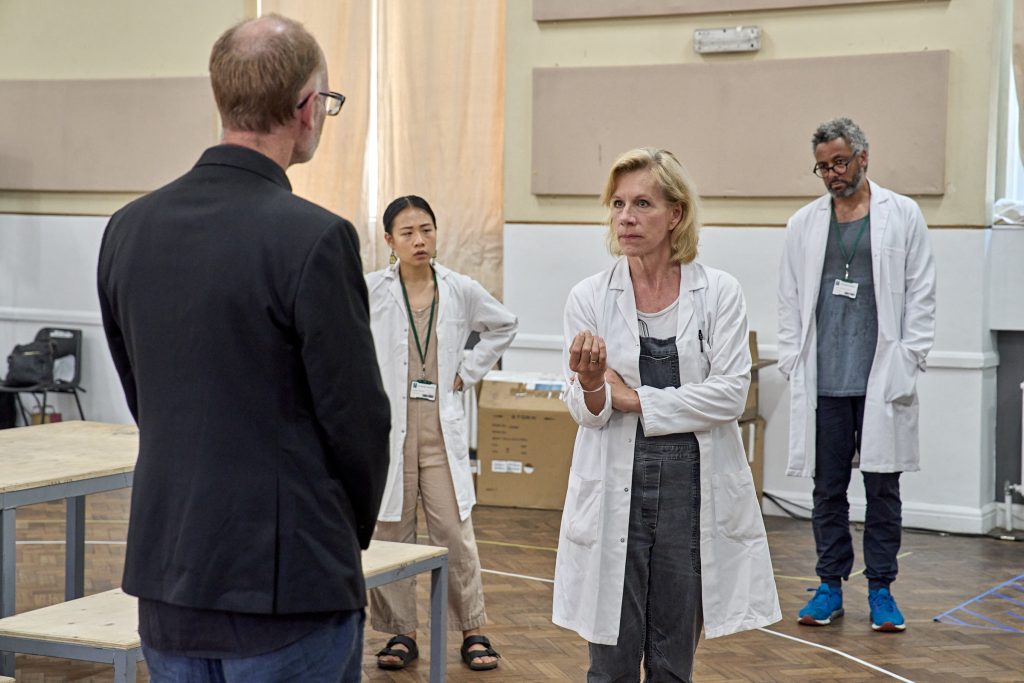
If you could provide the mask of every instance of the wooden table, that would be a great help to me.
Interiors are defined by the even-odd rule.
[[[16,509],[21,506],[65,499],[67,507],[65,579],[65,595],[68,600],[82,597],[84,590],[85,495],[131,487],[138,448],[138,433],[136,427],[81,421],[70,421],[42,425],[0,430],[0,618],[14,614],[16,595]],[[13,655],[0,652],[0,674],[12,675],[14,666]]]
[[[444,683],[446,667],[448,554],[447,548],[417,544],[408,544],[379,541],[372,541],[368,550],[363,552],[363,570],[367,588],[370,589],[426,571],[431,571],[430,606],[430,664],[429,681],[436,683]]]
[[[137,599],[115,588],[109,591],[0,619],[0,648],[22,653],[113,664],[115,683],[133,683],[136,679],[136,663],[143,659],[138,628]],[[430,682],[443,682],[445,678],[445,655],[447,620],[447,548],[374,541],[362,555],[363,571],[368,589],[406,578],[417,573],[431,571],[431,611]]]

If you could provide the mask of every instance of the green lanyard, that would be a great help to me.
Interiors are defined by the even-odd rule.
[[[421,378],[426,378],[426,356],[430,341],[437,298],[436,271],[431,267],[434,286],[434,294],[432,299],[425,344],[421,346],[417,328],[414,320],[410,302],[404,281],[399,270],[399,276],[405,302],[418,353],[421,361]]]
[[[861,227],[856,237],[853,245],[851,254],[847,253],[842,236],[839,230],[839,223],[835,212],[834,205],[831,206],[831,222],[835,225],[837,241],[842,255],[845,261],[845,271],[844,280],[849,282],[849,269],[853,258],[855,257],[857,248],[866,228],[870,222],[870,211],[861,221]]]

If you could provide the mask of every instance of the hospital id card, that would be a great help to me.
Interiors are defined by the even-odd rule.
[[[833,287],[832,294],[838,296],[844,296],[852,299],[856,298],[859,286],[858,283],[840,279],[836,279]]]
[[[410,397],[412,399],[435,401],[437,392],[437,385],[427,380],[415,380],[411,382]]]

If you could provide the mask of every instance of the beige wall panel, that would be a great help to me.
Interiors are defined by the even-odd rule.
[[[53,81],[206,77],[210,50],[218,35],[234,23],[255,14],[257,0],[0,0],[0,80]],[[90,192],[77,188],[68,192],[0,190],[0,213],[108,215],[139,193]],[[41,116],[58,109],[66,119],[78,115],[74,103],[60,100],[50,91],[31,108]],[[148,102],[134,97],[116,116],[122,123],[140,115],[149,122]],[[46,132],[39,144],[49,149],[45,140],[63,129],[63,124]],[[176,143],[165,132],[159,143],[165,147]],[[120,134],[107,143],[113,149],[123,145]],[[193,156],[177,173],[186,171],[196,161]],[[170,112],[186,112],[182,104],[176,102]],[[125,148],[124,154],[136,154],[139,150]]]
[[[159,187],[192,166],[203,149],[217,142],[219,121],[207,77],[186,78],[67,81],[0,81],[0,120],[6,123],[0,130],[0,188],[5,190],[111,192],[145,192]],[[45,106],[25,106],[25,103],[49,103]]]
[[[533,71],[548,68],[750,63],[786,59],[807,59],[944,50],[949,52],[945,195],[916,196],[930,226],[984,226],[990,223],[995,184],[997,136],[999,61],[1005,45],[1001,37],[1009,17],[1007,1],[945,0],[817,7],[775,12],[748,12],[590,21],[535,22],[531,2],[507,3],[507,40],[505,170],[505,221],[511,223],[582,223],[603,221],[607,214],[594,196],[536,195],[532,193]],[[708,197],[704,204],[707,225],[755,225],[782,226],[807,197]],[[751,23],[762,27],[762,49],[756,54],[698,55],[691,44],[694,29]],[[787,144],[806,154],[807,169],[814,161],[807,141],[817,122]],[[871,137],[872,177],[888,152],[879,141]],[[841,115],[862,96],[860,92],[849,91],[828,114]],[[751,107],[761,117],[778,119],[775,113],[752,102]],[[770,153],[762,167],[765,174],[777,173]],[[894,120],[903,116],[887,107],[886,111]],[[828,80],[842,81],[843,74],[830,74]],[[904,121],[908,129],[917,125],[913,120]],[[608,91],[608,100],[619,96]]]
[[[751,11],[849,5],[901,1],[897,0],[644,0],[640,2],[624,2],[620,0],[533,0],[533,18],[537,21],[549,21],[699,14],[744,11]]]
[[[859,122],[873,145],[885,151],[871,162],[872,178],[899,192],[914,195],[936,195],[944,193],[949,52],[941,51],[902,54],[685,65],[538,69],[534,70],[533,151],[533,193],[539,195],[599,195],[610,164],[620,153],[640,145],[670,148],[692,172],[703,197],[781,197],[820,195],[823,184],[811,174],[809,133],[820,122],[842,112]],[[842,72],[846,79],[840,82],[827,77]]]

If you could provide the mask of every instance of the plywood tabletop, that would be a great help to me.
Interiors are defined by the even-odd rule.
[[[370,545],[369,549],[362,552],[363,573],[365,578],[370,578],[424,560],[445,555],[449,552],[446,548],[419,544],[411,544],[381,541],[373,540]]]
[[[56,423],[0,430],[0,493],[81,480],[133,471],[138,451],[138,431],[135,426],[83,421],[68,421]]]
[[[119,588],[101,593],[0,619],[0,636],[31,638],[49,641],[109,648],[128,649],[140,646],[137,599],[123,593]]]

